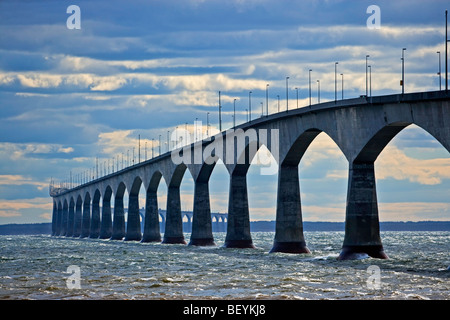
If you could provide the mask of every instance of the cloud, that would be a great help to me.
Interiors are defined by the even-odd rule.
[[[388,145],[383,151],[376,162],[376,175],[377,179],[385,179],[392,178],[398,180],[408,180],[411,182],[426,185],[432,185],[441,184],[444,179],[450,179],[450,158],[426,159],[416,159],[409,157],[403,152],[394,146]]]

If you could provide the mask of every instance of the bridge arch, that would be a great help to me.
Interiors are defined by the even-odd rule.
[[[74,228],[75,210],[75,203],[73,195],[69,197],[68,217],[67,231],[66,234],[67,237],[72,237],[73,235]]]
[[[75,211],[74,220],[73,237],[80,237],[81,233],[82,221],[82,208],[83,202],[82,198],[80,194],[76,194],[75,197],[76,195]]]

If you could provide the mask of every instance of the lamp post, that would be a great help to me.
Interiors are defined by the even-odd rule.
[[[277,95],[278,103],[278,113],[280,110],[280,99],[279,95]]]
[[[313,70],[309,69],[309,103],[310,101],[309,105],[311,106],[311,71]]]
[[[369,70],[369,96],[372,97],[371,88],[371,65],[368,66]]]
[[[341,95],[342,93],[342,101],[344,98],[344,74],[342,73],[340,74],[342,78],[341,91],[342,91]]]
[[[337,101],[337,68],[338,62],[335,62],[335,104]]]
[[[439,59],[438,63],[439,67],[437,75],[438,74],[439,76],[439,88],[440,92],[442,90],[441,87],[441,60],[440,51],[436,52],[438,53],[438,57]]]
[[[318,104],[320,104],[320,80],[317,80],[318,88]]]
[[[366,98],[368,95],[368,58],[371,56],[367,55],[366,56]]]
[[[297,87],[295,88],[296,92],[296,104],[298,110],[298,98],[299,100],[298,92],[298,88]]]
[[[235,121],[236,123],[236,116],[235,107],[236,99],[234,99],[233,108],[233,127],[234,129],[236,125]]]
[[[402,96],[404,93],[404,89],[405,85],[404,80],[404,53],[406,49],[407,48],[403,48],[402,51],[402,59],[401,57],[402,63],[402,85],[401,83],[402,87]]]
[[[159,134],[159,155],[161,155],[161,134]]]
[[[267,117],[269,113],[268,109],[269,111],[268,100],[268,92],[269,84],[266,84],[266,113]]]
[[[220,133],[222,131],[221,116],[221,101],[220,96],[221,92],[219,90],[219,129]]]
[[[251,121],[251,97],[252,91],[249,91],[249,121]]]
[[[289,77],[286,77],[286,113],[288,110],[288,104],[289,100],[288,91],[288,81]]]

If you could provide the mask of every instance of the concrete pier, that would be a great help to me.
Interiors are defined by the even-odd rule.
[[[180,191],[179,184],[175,186],[169,186],[167,194],[167,207],[166,220],[165,231],[162,243],[167,244],[186,244],[183,233],[181,211]]]
[[[161,236],[159,223],[158,208],[157,191],[149,189],[146,194],[145,219],[144,217],[144,229],[143,236],[141,242],[161,242]]]
[[[82,225],[80,238],[82,238],[89,237],[90,233],[90,216],[91,212],[90,201],[91,203],[89,194],[87,194],[83,205],[82,221]]]
[[[73,236],[74,222],[75,216],[74,203],[72,199],[69,204],[68,213],[68,221],[67,228],[66,237],[71,237]]]
[[[345,236],[342,251],[339,257],[340,260],[355,259],[363,253],[375,258],[386,259],[388,258],[383,249],[380,236],[378,211],[375,180],[374,163],[353,163],[349,169],[349,176],[347,200],[345,228]]]
[[[228,208],[228,215],[227,232],[224,247],[231,248],[254,248],[250,231],[250,225],[247,190],[246,172],[244,173],[236,173],[230,175],[229,199]]]
[[[74,226],[73,229],[73,237],[80,237],[81,233],[82,219],[82,205],[81,198],[79,198],[76,203],[75,206]]]
[[[90,226],[90,232],[89,237],[95,239],[99,237],[100,233],[100,207],[99,203],[100,197],[99,193],[95,193],[92,204],[92,208]]]
[[[303,233],[303,227],[301,205],[298,165],[288,166],[281,165],[279,170],[278,181],[277,206],[276,217],[276,232],[273,247],[270,252],[299,253],[310,253],[306,245]]]
[[[128,214],[127,222],[126,226],[127,230],[126,232],[125,241],[140,241],[142,237],[141,232],[141,228],[139,210],[138,194],[130,195],[129,199]]]
[[[199,179],[195,183],[194,196],[193,215],[191,239],[190,240],[189,245],[206,246],[211,246],[215,245],[213,236],[212,231],[212,224],[210,207],[209,186],[208,181],[204,181]]]
[[[102,203],[102,208],[101,223],[99,239],[107,239],[111,238],[112,234],[112,220],[111,203],[110,198],[111,200],[111,195],[109,192],[109,197],[104,197]]]
[[[112,233],[111,240],[122,240],[125,236],[125,218],[124,214],[123,195],[121,196],[115,196],[114,207],[113,228]]]

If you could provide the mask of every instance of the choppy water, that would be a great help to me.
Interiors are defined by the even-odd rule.
[[[450,263],[450,232],[382,232],[383,244],[390,260],[381,260],[369,258],[352,261],[340,261],[336,259],[340,251],[344,236],[343,232],[304,232],[307,243],[312,253],[307,255],[269,254],[274,234],[257,232],[252,234],[257,249],[227,249],[222,247],[225,235],[221,233],[215,234],[217,247],[195,247],[182,245],[150,244],[132,242],[40,236],[0,236],[0,299],[450,299],[450,271],[446,270]],[[74,274],[67,273],[67,268],[72,265],[78,266],[80,271],[80,289],[68,289],[67,279]],[[367,272],[370,265],[379,266],[379,278],[373,279],[376,274]]]

